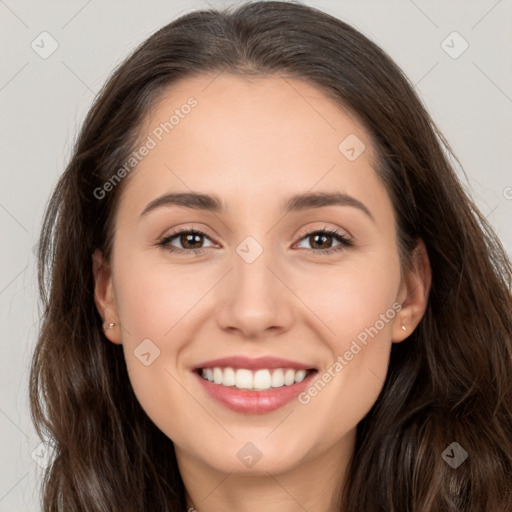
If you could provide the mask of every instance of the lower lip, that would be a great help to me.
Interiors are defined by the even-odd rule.
[[[317,372],[313,371],[303,381],[289,385],[262,391],[241,390],[235,387],[230,387],[216,384],[204,379],[196,371],[194,373],[208,394],[215,400],[229,409],[236,412],[255,415],[267,413],[278,409],[284,406],[298,396],[308,385]]]

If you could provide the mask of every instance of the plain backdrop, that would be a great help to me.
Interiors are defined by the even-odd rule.
[[[48,1],[0,0],[0,159],[0,313],[1,331],[0,354],[0,512],[37,511],[41,468],[46,456],[31,424],[27,396],[28,365],[36,336],[39,314],[34,249],[39,233],[41,219],[50,193],[67,162],[80,124],[95,95],[116,65],[154,31],[184,13],[195,9],[230,5],[235,2],[158,0],[137,1],[75,0]],[[508,252],[512,254],[512,35],[512,0],[322,0],[304,1],[352,24],[381,46],[402,67],[462,163],[473,198],[495,228]]]

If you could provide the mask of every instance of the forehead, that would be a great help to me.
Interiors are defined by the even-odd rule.
[[[220,195],[228,204],[252,199],[267,203],[274,198],[280,204],[283,197],[308,191],[341,190],[348,194],[366,196],[385,193],[374,169],[374,151],[369,135],[353,114],[330,99],[317,87],[307,82],[278,76],[268,76],[249,79],[229,74],[193,76],[176,83],[163,94],[146,117],[141,137],[142,144],[149,143],[151,148],[130,175],[123,200],[149,199],[168,191],[188,192],[192,190]]]

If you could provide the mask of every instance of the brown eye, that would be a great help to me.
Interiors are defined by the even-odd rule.
[[[200,248],[195,246],[199,245],[199,247],[202,243],[202,239],[203,235],[192,233],[190,234],[181,234],[178,238],[180,242],[185,249],[195,249]]]
[[[319,252],[323,254],[332,254],[353,246],[353,242],[343,234],[334,229],[325,228],[325,229],[316,230],[308,233],[300,239],[305,240],[309,243],[311,247],[310,251]],[[333,240],[337,240],[338,245],[333,246]]]
[[[205,233],[191,229],[181,229],[163,238],[158,244],[160,246],[171,252],[191,252],[196,254],[202,252],[208,248],[206,247],[201,247],[205,239],[209,239]],[[177,241],[182,247],[174,247],[176,246],[170,243],[173,241]]]

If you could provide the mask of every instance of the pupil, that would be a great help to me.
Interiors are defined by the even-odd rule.
[[[187,235],[182,235],[181,240],[182,245],[185,247],[190,247],[191,244],[194,244],[193,240],[194,236],[197,239],[195,243],[197,243],[201,246],[201,235],[195,234],[185,234]],[[186,240],[184,244],[183,240]],[[192,247],[195,248],[197,247]]]
[[[328,238],[332,238],[331,237],[330,235],[320,234],[315,234],[317,235],[312,235],[313,240],[318,238],[322,240],[321,241],[320,243],[325,242]],[[317,243],[315,241],[315,243],[311,245],[313,246]]]

